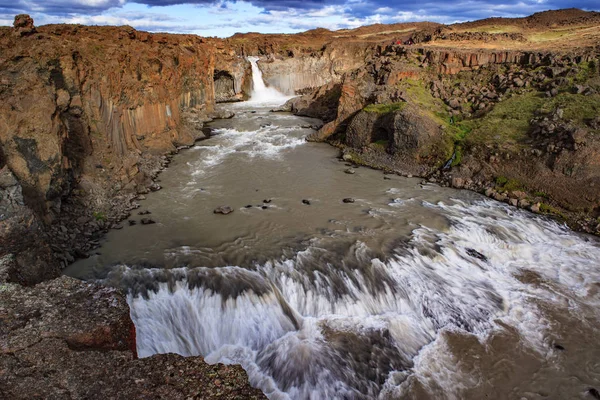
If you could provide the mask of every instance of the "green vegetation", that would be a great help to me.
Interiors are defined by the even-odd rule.
[[[540,203],[540,212],[547,214],[550,214],[559,217],[563,219],[566,219],[563,213],[562,213],[556,208],[546,203]]]
[[[452,123],[451,116],[446,110],[446,106],[442,100],[432,96],[431,92],[426,88],[423,80],[405,79],[399,83],[399,87],[403,90],[408,101],[418,107],[419,111],[432,119],[445,130],[446,134],[443,142],[438,145],[438,148],[432,149],[425,151],[438,158],[440,163],[444,163],[451,158],[456,150],[457,155],[452,165],[458,165],[462,158],[462,149],[457,152],[457,143],[458,145],[471,129],[465,124],[461,123]]]
[[[487,26],[470,27],[462,32],[481,32],[493,34],[500,33],[512,33],[519,32],[522,30],[520,27],[512,25],[485,25]]]
[[[588,62],[583,62],[578,65],[578,71],[573,80],[576,83],[584,83],[588,81],[592,77],[596,74],[596,68],[597,68],[596,64],[593,60]]]
[[[515,179],[510,179],[506,177],[502,176],[498,176],[495,181],[496,183],[497,189],[501,191],[508,191],[506,192],[521,190],[523,189],[523,184],[519,181]]]
[[[597,94],[586,96],[580,94],[562,93],[554,98],[550,99],[540,107],[540,111],[544,113],[549,113],[553,111],[557,108],[561,108],[563,111],[563,119],[567,120],[571,120],[577,125],[583,126],[587,120],[592,119],[599,115],[600,115],[600,95]]]
[[[404,101],[399,103],[377,104],[372,104],[365,107],[364,110],[365,112],[381,114],[387,114],[391,112],[398,111],[402,110],[406,105]]]
[[[370,144],[373,146],[379,147],[385,149],[388,147],[389,143],[389,141],[387,140],[378,140]]]
[[[550,31],[546,31],[532,34],[528,35],[528,39],[532,42],[540,42],[551,41],[561,39],[567,36],[571,35],[571,33],[565,31],[551,30]]]
[[[462,155],[463,150],[462,146],[457,144],[455,147],[455,158],[452,163],[451,165],[452,167],[460,165],[460,164],[462,160]]]
[[[549,195],[546,193],[542,191],[536,191],[535,193],[534,191],[534,196],[536,197],[547,198],[545,199],[549,198]]]
[[[93,215],[96,221],[106,221],[107,219],[105,214],[101,212],[94,212]]]
[[[517,95],[496,104],[494,108],[485,116],[477,120],[469,121],[472,128],[473,132],[467,136],[466,141],[470,144],[474,145],[487,144],[502,144],[503,147],[514,147],[519,145],[527,135],[530,127],[530,121],[535,115],[535,111],[540,109],[544,104],[545,100],[539,92],[528,92],[521,95]]]

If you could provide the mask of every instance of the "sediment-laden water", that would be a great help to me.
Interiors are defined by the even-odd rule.
[[[150,210],[156,225],[136,225],[110,232],[98,255],[70,266],[67,274],[87,279],[98,279],[127,289],[138,337],[138,353],[143,357],[165,352],[204,356],[208,362],[240,363],[247,371],[251,382],[273,399],[450,398],[586,398],[594,386],[600,389],[600,244],[596,239],[573,233],[559,224],[471,193],[422,183],[418,180],[385,175],[378,171],[344,165],[330,146],[303,141],[316,121],[270,110],[281,101],[270,94],[259,101],[222,106],[236,112],[235,118],[211,123],[215,136],[180,154],[160,178],[164,190],[149,194],[139,210]],[[213,214],[214,209],[225,204],[236,210],[230,215]],[[353,198],[355,203],[343,203],[344,198]]]

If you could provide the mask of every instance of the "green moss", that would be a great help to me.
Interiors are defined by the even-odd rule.
[[[398,111],[402,110],[407,103],[401,102],[399,103],[377,104],[372,104],[367,106],[363,109],[365,112],[381,114],[387,114],[391,112]]]
[[[537,197],[545,198],[549,198],[549,195],[546,193],[542,191],[536,191],[535,193],[534,191],[534,196]]]
[[[452,167],[460,165],[461,161],[462,163],[462,159],[463,151],[462,146],[458,145],[455,148],[455,158],[451,165]]]
[[[593,76],[595,75],[596,71],[596,64],[593,60],[589,62],[583,62],[580,64],[578,66],[577,72],[574,78],[574,82],[579,83],[584,83]]]
[[[540,212],[547,214],[553,215],[563,219],[566,219],[563,213],[559,212],[561,211],[552,206],[546,203],[540,203]]]
[[[462,134],[462,129],[459,124],[451,123],[451,115],[447,112],[445,103],[440,99],[433,97],[430,91],[425,87],[425,80],[404,79],[397,85],[403,90],[404,95],[408,102],[417,106],[420,112],[432,119],[443,128],[446,133],[441,143],[439,143],[431,149],[426,150],[426,152],[436,157],[440,165],[450,159],[455,151],[457,140]]]
[[[106,217],[104,213],[100,212],[94,212],[93,215],[96,221],[106,221],[107,218]]]
[[[385,149],[386,148],[388,147],[389,143],[389,141],[387,140],[378,140],[370,144],[373,146],[374,146]]]
[[[508,182],[508,178],[507,178],[503,176],[498,176],[495,181],[498,186],[503,186]]]
[[[498,176],[495,181],[498,190],[505,191],[509,192],[512,191],[522,190],[524,186],[521,182],[515,179],[510,179],[506,177],[502,176]]]

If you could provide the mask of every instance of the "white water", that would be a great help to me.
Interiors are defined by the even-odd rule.
[[[464,375],[453,376],[444,361],[445,345],[440,340],[440,332],[455,330],[475,335],[482,340],[500,327],[498,321],[516,328],[524,345],[546,358],[549,326],[538,309],[537,300],[561,307],[568,301],[569,312],[584,319],[582,308],[600,306],[593,287],[600,279],[600,249],[596,241],[588,241],[556,224],[491,201],[481,201],[475,204],[424,204],[443,213],[452,223],[449,231],[436,231],[423,227],[415,228],[411,242],[397,248],[390,260],[368,259],[366,244],[357,242],[351,254],[368,267],[359,270],[324,264],[319,271],[312,269],[328,250],[317,240],[293,259],[257,265],[256,272],[234,267],[217,269],[203,268],[171,271],[147,270],[143,273],[153,282],[162,281],[157,290],[143,291],[147,298],[130,294],[129,299],[138,336],[138,353],[143,357],[166,352],[204,356],[208,362],[240,363],[248,373],[252,384],[258,386],[272,399],[375,398],[382,388],[375,381],[384,379],[383,392],[402,399],[407,376],[417,377],[426,385],[433,380],[451,398],[458,398],[460,387],[477,384]],[[523,284],[516,276],[525,271],[532,271],[548,282],[548,287]],[[120,272],[129,279],[143,281],[138,272],[125,268]],[[379,275],[380,286],[374,287],[366,273]],[[467,253],[471,248],[488,258],[481,260]],[[362,354],[361,339],[368,343],[368,351]],[[223,278],[229,287],[214,285]]]
[[[253,83],[253,87],[250,100],[251,103],[270,104],[279,105],[285,102],[285,101],[291,97],[286,96],[273,87],[267,87],[264,82],[262,72],[257,63],[259,59],[258,57],[248,57],[248,61],[251,63]]]
[[[235,118],[212,123],[215,136],[177,157],[162,177],[165,190],[150,194],[143,204],[158,222],[150,226],[127,226],[115,232],[98,257],[100,271],[112,270],[107,280],[130,290],[128,297],[137,331],[138,352],[143,357],[166,352],[204,356],[208,362],[240,363],[247,371],[251,382],[273,399],[423,398],[415,395],[413,383],[417,380],[429,398],[487,398],[482,395],[464,396],[467,389],[491,384],[494,374],[513,378],[519,366],[506,349],[498,348],[492,338],[501,333],[512,332],[510,347],[523,349],[534,358],[533,373],[523,375],[524,382],[539,381],[544,391],[526,385],[506,396],[516,380],[500,381],[489,398],[578,398],[589,386],[600,385],[600,335],[590,335],[600,326],[600,246],[597,240],[576,234],[555,223],[469,192],[453,190],[398,177],[384,180],[380,172],[360,167],[353,176],[343,173],[347,166],[335,159],[335,151],[325,145],[303,142],[310,129],[298,129],[298,125],[313,123],[291,115],[269,112],[270,104],[227,104],[237,112]],[[473,338],[490,352],[457,346],[447,339],[450,334]],[[479,364],[480,376],[465,368],[461,354],[473,355]],[[236,208],[229,216],[213,215],[213,208],[223,203]],[[552,346],[557,340],[567,348],[560,360]],[[547,395],[554,381],[565,395]],[[569,323],[559,324],[550,317],[569,315]],[[340,204],[346,196],[354,196],[356,204]],[[145,261],[165,268],[144,269]],[[112,269],[117,260],[128,265]],[[262,199],[273,199],[264,210]],[[547,371],[558,371],[558,380]],[[310,207],[300,201],[310,199]]]

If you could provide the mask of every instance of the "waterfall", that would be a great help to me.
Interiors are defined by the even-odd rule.
[[[248,57],[248,61],[251,62],[253,82],[253,88],[250,101],[258,103],[268,103],[272,102],[279,103],[286,101],[287,97],[274,88],[266,86],[263,79],[262,72],[257,64],[259,57]]]

